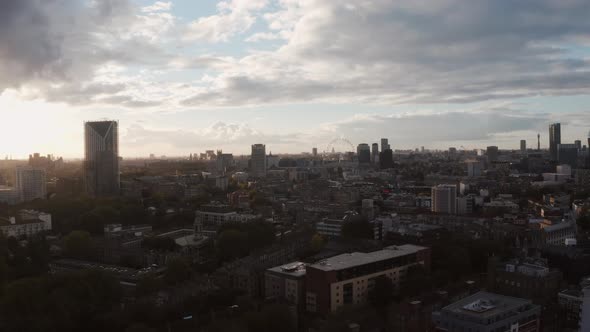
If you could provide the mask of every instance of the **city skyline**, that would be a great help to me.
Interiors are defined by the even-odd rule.
[[[41,3],[27,0],[0,5],[1,13],[17,19],[0,22],[0,41],[10,51],[0,54],[0,114],[5,123],[0,138],[0,154],[23,158],[36,151],[72,158],[83,158],[82,122],[106,118],[120,120],[121,155],[128,157],[155,155],[185,155],[212,147],[247,155],[251,144],[266,143],[270,151],[296,153],[318,147],[320,153],[332,138],[343,136],[355,143],[375,143],[379,137],[388,137],[394,149],[463,147],[482,149],[489,145],[518,149],[521,138],[532,143],[541,132],[541,148],[548,148],[547,125],[557,121],[563,125],[563,142],[586,141],[590,120],[587,107],[590,101],[588,27],[584,16],[590,9],[587,2],[546,1],[515,6],[509,1],[410,3],[368,1],[358,4],[312,0],[151,1],[127,0],[80,2],[75,0]]]

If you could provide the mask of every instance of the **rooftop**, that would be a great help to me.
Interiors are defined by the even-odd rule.
[[[356,266],[367,264],[416,253],[428,248],[409,244],[399,246],[393,246],[387,247],[382,250],[366,253],[356,252],[344,254],[328,258],[317,263],[310,265],[311,267],[325,271],[334,271],[341,270]]]
[[[268,269],[270,271],[281,274],[296,277],[300,277],[305,276],[306,272],[306,267],[305,263],[297,261],[296,262],[292,262],[284,265],[278,266]]]
[[[529,300],[500,295],[498,294],[481,291],[477,293],[449,305],[443,308],[442,311],[457,313],[473,317],[491,317],[505,312],[514,311],[527,304],[531,304],[533,303]]]

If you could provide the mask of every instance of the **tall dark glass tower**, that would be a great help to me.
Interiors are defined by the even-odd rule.
[[[115,196],[119,194],[120,186],[118,139],[118,123],[115,121],[99,121],[95,122],[85,122],[85,149],[84,172],[86,192],[91,196],[97,197],[110,196]]]
[[[560,123],[554,123],[549,126],[549,147],[550,151],[551,159],[556,161],[558,158],[558,145],[561,144],[561,132]]]

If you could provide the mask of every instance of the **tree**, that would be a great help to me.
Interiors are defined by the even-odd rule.
[[[323,237],[319,234],[314,234],[311,240],[311,245],[310,243],[311,251],[315,253],[316,253],[320,252],[323,248],[325,244],[325,241]]]
[[[248,234],[244,232],[234,229],[229,229],[222,232],[219,237],[217,243],[217,249],[218,255],[221,260],[227,260],[242,257],[248,254],[249,250],[249,245]]]
[[[135,292],[138,297],[149,295],[161,289],[164,285],[163,280],[152,275],[148,275],[140,278],[137,285]]]
[[[353,220],[345,222],[342,227],[342,236],[346,238],[374,239],[374,233],[373,226],[367,221],[363,218],[358,217]]]
[[[91,237],[89,232],[85,231],[73,231],[64,237],[63,241],[64,251],[65,255],[71,257],[81,259],[86,259],[92,256],[92,251],[93,245]]]
[[[165,273],[164,278],[167,283],[172,285],[180,283],[190,279],[192,275],[192,271],[189,265],[185,259],[179,258],[173,258],[168,261],[167,265],[167,269]]]

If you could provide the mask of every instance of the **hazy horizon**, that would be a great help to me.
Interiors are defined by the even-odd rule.
[[[345,137],[354,144],[379,142],[380,137],[387,137],[393,149],[445,149],[451,146],[473,149],[496,145],[503,149],[518,149],[520,140],[525,139],[529,148],[536,148],[538,132],[541,136],[541,148],[548,147],[548,124],[561,122],[563,144],[579,139],[585,144],[590,124],[590,24],[587,19],[590,2],[550,0],[518,3],[505,0],[470,2],[452,0],[407,2],[403,1],[241,0],[214,1],[72,0],[49,2],[22,0],[0,3],[0,112],[3,126],[0,132],[0,157],[24,158],[35,152],[71,158],[83,157],[83,122],[105,118],[120,120],[120,155],[130,158],[154,155],[178,156],[219,149],[238,155],[249,153],[251,143],[264,143],[273,153],[300,153],[317,147],[320,152],[336,137]]]

